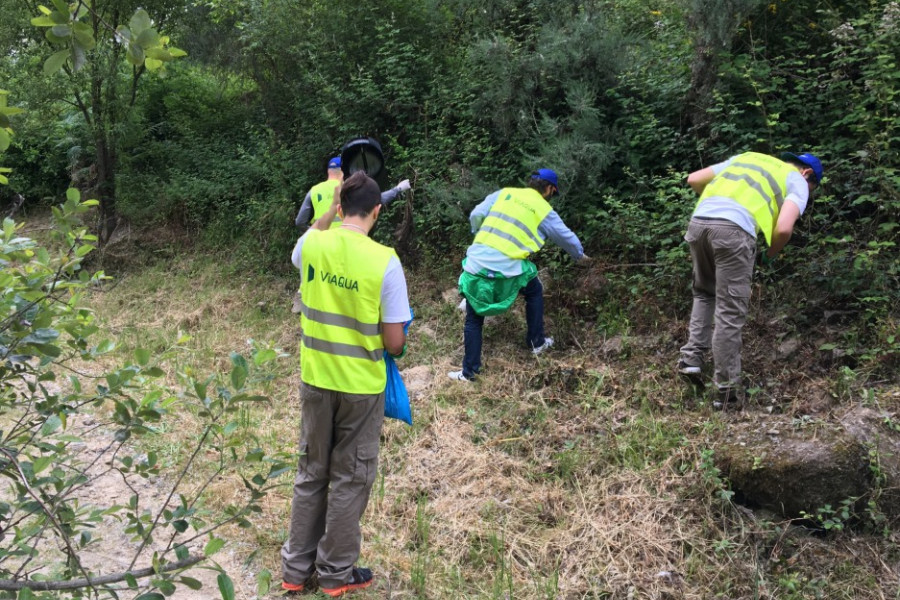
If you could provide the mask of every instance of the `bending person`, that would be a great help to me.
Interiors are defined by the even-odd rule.
[[[702,386],[701,372],[707,352],[712,349],[714,368],[713,379],[719,394],[713,405],[718,410],[740,399],[742,332],[748,314],[752,275],[756,256],[757,232],[762,232],[769,247],[765,255],[766,260],[772,260],[789,241],[796,221],[806,208],[810,196],[821,180],[823,173],[821,162],[814,155],[783,153],[780,159],[749,151],[733,157],[724,162],[690,173],[687,182],[700,196],[684,237],[690,247],[693,266],[693,302],[687,344],[681,348],[681,357],[677,367],[679,373],[693,384]]]
[[[469,220],[476,238],[467,251],[459,281],[459,291],[466,299],[466,316],[464,330],[465,353],[461,370],[448,373],[449,378],[458,381],[471,381],[481,370],[482,333],[485,316],[499,314],[509,309],[519,293],[525,298],[527,329],[525,344],[536,356],[553,345],[553,338],[545,336],[543,316],[543,287],[537,275],[537,268],[528,258],[542,248],[548,238],[561,247],[576,261],[586,260],[580,240],[565,224],[547,200],[558,193],[558,177],[552,169],[540,169],[532,174],[525,188],[505,188],[491,194],[472,211]]]

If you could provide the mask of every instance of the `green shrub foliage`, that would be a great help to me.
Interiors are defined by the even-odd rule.
[[[836,309],[856,311],[861,324],[897,320],[898,140],[898,2],[882,0],[830,3],[819,0],[668,0],[651,4],[638,0],[519,0],[351,3],[211,0],[169,13],[166,28],[190,54],[167,65],[167,78],[144,80],[133,109],[115,131],[120,142],[117,192],[122,212],[137,223],[179,221],[198,239],[234,250],[257,268],[290,273],[287,257],[297,233],[292,220],[308,188],[323,178],[325,162],[350,138],[366,134],[381,140],[386,156],[383,189],[406,177],[414,183],[409,215],[401,202],[388,210],[375,236],[394,244],[394,228],[411,218],[413,235],[403,242],[408,258],[457,263],[471,237],[466,216],[475,204],[498,187],[520,184],[535,167],[548,166],[560,172],[563,191],[554,206],[603,263],[644,265],[614,272],[610,285],[623,284],[631,295],[667,298],[679,293],[688,307],[689,266],[681,236],[695,199],[683,181],[687,173],[744,151],[811,150],[823,159],[827,176],[780,263],[776,285],[789,281],[785,292],[817,314]],[[40,94],[28,90],[21,103],[54,122],[57,151],[26,124],[31,140],[7,159],[42,196],[56,189],[46,181],[67,168],[61,150],[92,145],[63,119],[72,109],[39,102]],[[862,344],[890,353],[889,334]],[[0,61],[1,72],[15,74],[17,56]],[[15,39],[8,23],[0,34]],[[46,117],[54,106],[60,119]]]

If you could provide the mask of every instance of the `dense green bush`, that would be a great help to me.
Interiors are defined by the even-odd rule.
[[[577,2],[540,0],[455,1],[441,4],[396,0],[375,4],[216,1],[183,12],[172,25],[196,56],[170,68],[168,79],[146,80],[134,110],[121,125],[120,208],[136,223],[180,221],[194,237],[243,255],[258,268],[287,268],[285,257],[296,235],[292,219],[308,188],[324,177],[324,162],[352,137],[366,134],[381,140],[386,158],[383,189],[406,177],[415,183],[411,199],[414,236],[403,249],[425,263],[460,257],[471,239],[466,215],[485,195],[500,187],[520,184],[535,167],[550,166],[559,172],[564,193],[553,202],[560,214],[604,263],[643,264],[620,285],[662,297],[686,294],[686,253],[680,237],[696,199],[684,182],[685,174],[743,151],[808,150],[822,156],[827,177],[779,266],[779,278],[798,302],[814,288],[817,310],[854,309],[865,324],[897,318],[898,164],[899,9],[895,1],[854,2],[725,0],[663,1],[650,6],[639,0]],[[61,119],[46,138],[35,136],[16,163],[34,191],[69,163],[51,145],[90,146]],[[408,215],[400,202],[388,211],[375,237],[394,244],[394,230]],[[888,333],[872,344],[889,348]],[[9,58],[1,68],[13,74]]]

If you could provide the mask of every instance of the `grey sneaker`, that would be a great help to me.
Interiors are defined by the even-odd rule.
[[[697,387],[704,387],[701,371],[702,371],[701,367],[688,364],[682,359],[678,361],[677,370],[678,374],[687,382]]]
[[[470,382],[471,380],[463,375],[463,373],[460,369],[460,371],[452,371],[447,374],[448,378],[455,381],[466,382]]]
[[[739,389],[730,387],[725,387],[721,388],[718,388],[716,400],[713,401],[712,406],[713,410],[719,410],[723,411],[739,409],[741,407]]]
[[[532,349],[532,353],[535,355],[538,355],[542,353],[546,350],[553,346],[554,342],[553,338],[549,337],[545,337],[544,343]]]

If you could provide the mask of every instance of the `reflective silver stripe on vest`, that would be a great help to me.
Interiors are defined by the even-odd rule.
[[[303,315],[308,319],[315,322],[326,325],[332,325],[354,330],[365,336],[372,336],[379,335],[381,331],[380,323],[373,324],[362,322],[354,318],[336,313],[327,312],[317,309],[310,308],[303,302],[301,296],[300,308]]]
[[[487,216],[488,218],[493,217],[509,223],[513,225],[522,231],[540,248],[542,244],[542,240],[535,236],[529,228],[529,227],[520,221],[508,215],[494,211],[490,211]]]
[[[335,342],[331,342],[317,338],[310,337],[304,334],[302,337],[302,342],[304,346],[313,350],[333,355],[368,360],[375,362],[382,360],[384,351],[382,348],[370,351],[360,346]]]
[[[507,240],[521,250],[530,254],[535,250],[526,246],[514,236],[501,230],[491,227],[483,227],[478,232],[486,232]]]
[[[731,165],[758,172],[765,178],[773,190],[774,190],[776,203],[780,210],[783,204],[784,198],[782,194],[781,187],[772,175],[768,170],[757,165],[739,162],[736,162]],[[753,186],[757,191],[761,191],[757,186]]]

